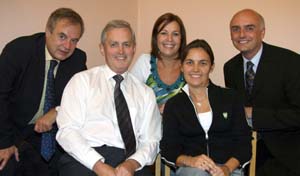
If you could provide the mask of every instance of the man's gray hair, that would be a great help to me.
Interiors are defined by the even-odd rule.
[[[136,44],[135,34],[133,30],[128,22],[124,20],[113,20],[109,22],[108,22],[106,26],[104,28],[101,34],[101,43],[104,44],[107,36],[107,32],[112,29],[117,28],[125,28],[129,29],[129,30],[131,34],[133,44]]]

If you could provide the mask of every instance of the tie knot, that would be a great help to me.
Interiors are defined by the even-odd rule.
[[[117,74],[118,75],[113,76],[113,78],[116,82],[116,83],[120,84],[123,80],[124,79],[121,75]]]
[[[252,69],[254,65],[251,61],[248,61],[247,64],[247,70],[250,69]]]
[[[50,65],[49,69],[54,69],[55,67],[58,63],[58,62],[54,60],[50,60]]]

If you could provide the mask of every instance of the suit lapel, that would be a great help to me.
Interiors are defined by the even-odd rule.
[[[263,51],[257,68],[254,81],[254,85],[252,94],[255,98],[255,96],[264,85],[266,82],[264,81],[269,79],[267,78],[271,75],[267,73],[270,73],[275,72],[274,68],[272,68],[272,55],[269,51],[268,45],[264,43],[263,46]]]
[[[238,86],[237,89],[238,90],[245,90],[244,72],[243,59],[241,55],[240,54],[237,64],[237,70],[236,68],[237,73],[235,73],[235,76],[236,80],[235,78],[236,84],[234,84]]]
[[[43,36],[37,43],[36,48],[35,55],[33,55],[34,59],[34,62],[36,62],[35,74],[36,74],[38,79],[32,82],[36,85],[32,87],[34,87],[36,88],[35,90],[38,94],[40,96],[36,96],[36,100],[38,103],[39,104],[40,102],[44,86],[45,76],[45,64],[46,66],[45,59],[45,36]]]

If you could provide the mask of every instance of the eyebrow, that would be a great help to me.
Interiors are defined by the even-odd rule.
[[[254,24],[247,24],[242,26],[238,25],[232,25],[231,28],[235,28],[244,27],[256,27],[256,25]]]

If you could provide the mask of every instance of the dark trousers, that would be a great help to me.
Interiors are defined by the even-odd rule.
[[[59,176],[96,176],[96,174],[91,170],[87,168],[71,156],[65,153],[60,159],[58,165],[59,172]],[[102,155],[105,159],[105,163],[113,167],[117,167],[120,163],[124,162],[125,160],[124,150],[118,148],[106,146],[105,145],[100,147],[96,147],[95,150]],[[150,170],[149,167],[144,167],[143,169],[136,172],[135,172],[134,176],[153,176],[153,175]]]
[[[299,176],[299,175],[293,172],[288,168],[286,167],[281,163],[274,157],[273,157],[271,153],[262,139],[261,139],[257,141],[257,150],[256,171],[256,175],[259,176]]]
[[[15,155],[11,157],[3,171],[0,172],[0,176],[56,176],[58,175],[57,168],[57,162],[61,155],[63,153],[61,148],[58,148],[55,154],[52,159],[48,162],[43,159],[40,154],[40,148],[41,134],[40,134],[33,132],[26,139],[22,139],[17,145],[17,149],[18,147],[20,161],[18,163],[15,159]]]

